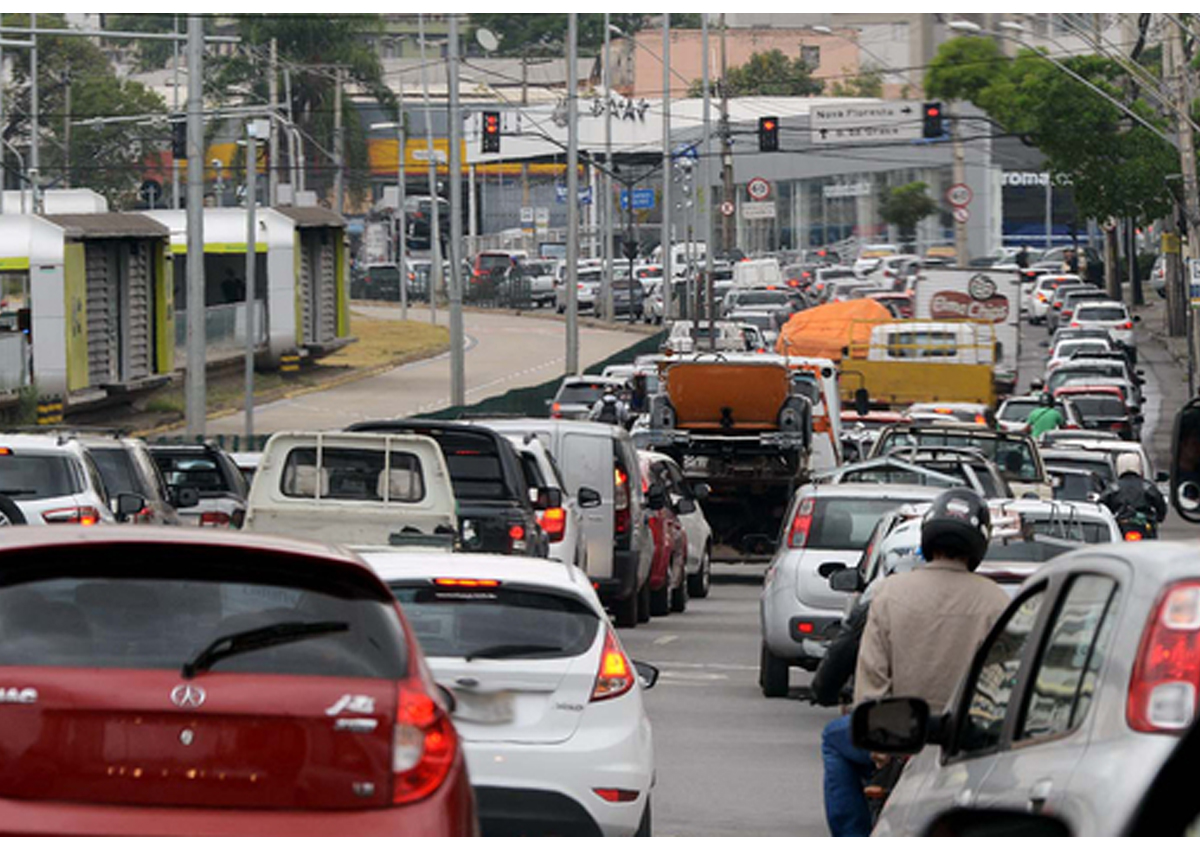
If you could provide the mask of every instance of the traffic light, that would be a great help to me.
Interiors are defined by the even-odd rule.
[[[758,126],[759,148],[760,152],[774,152],[779,150],[779,121],[777,117],[771,116],[769,117],[760,117]]]
[[[928,139],[940,138],[944,136],[942,104],[938,102],[925,102],[923,112],[923,138]]]
[[[171,123],[172,135],[172,153],[175,160],[187,160],[187,125],[182,115],[173,117],[180,118]]]
[[[481,153],[500,153],[500,114],[496,112],[485,112],[482,114],[483,120],[483,128]]]

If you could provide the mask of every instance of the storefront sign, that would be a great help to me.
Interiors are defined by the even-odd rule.
[[[862,182],[858,183],[845,185],[827,185],[822,188],[822,194],[824,198],[828,199],[854,197],[863,197],[871,195],[871,184],[867,182]]]
[[[967,319],[986,322],[999,323],[1006,321],[1009,315],[1009,302],[1007,296],[997,295],[985,300],[975,300],[965,293],[957,291],[944,291],[933,294],[930,311],[932,319]]]

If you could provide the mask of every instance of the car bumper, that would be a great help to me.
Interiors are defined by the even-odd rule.
[[[613,575],[608,578],[593,579],[593,583],[601,600],[607,603],[613,600],[626,599],[638,591],[638,571],[640,560],[640,553],[636,550],[615,550],[613,554]]]
[[[654,781],[653,741],[650,724],[641,711],[620,703],[621,697],[609,703],[591,703],[586,710],[590,715],[570,739],[560,744],[544,745],[498,742],[464,742],[469,774],[478,798],[481,832],[485,835],[582,835],[633,836],[638,827]],[[596,794],[595,788],[613,788],[638,791],[635,801],[611,804]],[[635,723],[628,722],[633,711],[642,716]]]
[[[797,599],[793,589],[789,587],[772,592],[765,592],[761,600],[760,613],[763,639],[774,656],[792,661],[818,660],[824,657],[828,642],[836,635],[842,619],[840,610],[811,607]]]

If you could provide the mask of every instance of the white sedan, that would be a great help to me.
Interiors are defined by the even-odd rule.
[[[366,549],[359,552],[393,591],[438,683],[451,692],[457,704],[451,716],[462,741],[484,835],[649,836],[654,765],[651,725],[643,707],[642,689],[653,685],[658,671],[628,658],[587,576],[576,567],[549,560],[442,552],[425,549]]]

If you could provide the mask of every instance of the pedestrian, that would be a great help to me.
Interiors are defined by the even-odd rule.
[[[1027,269],[1029,266],[1029,254],[1027,246],[1022,245],[1015,258],[1015,262],[1019,269]]]
[[[1038,405],[1028,416],[1026,421],[1029,426],[1029,433],[1035,439],[1045,432],[1051,430],[1061,428],[1065,421],[1063,414],[1056,408],[1051,392],[1043,391],[1039,396]]]
[[[854,704],[894,696],[924,698],[935,716],[944,710],[984,638],[1007,605],[1009,596],[992,580],[974,574],[987,549],[990,533],[990,515],[987,503],[973,491],[955,487],[940,495],[922,521],[921,552],[927,564],[914,571],[885,578],[871,601],[855,670]],[[876,769],[872,754],[852,745],[849,714],[831,721],[823,731],[824,798],[827,822],[832,836],[868,836],[873,826],[863,787]]]
[[[1064,249],[1064,258],[1063,271],[1072,274],[1079,274],[1080,266],[1078,257],[1075,249],[1071,247]]]

